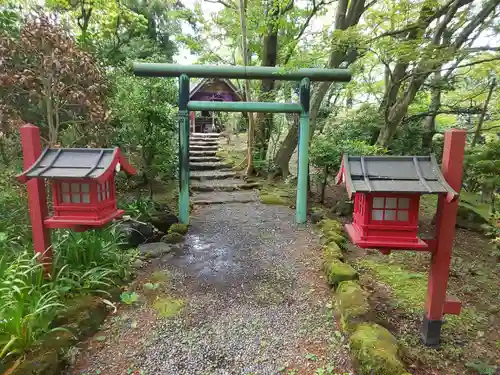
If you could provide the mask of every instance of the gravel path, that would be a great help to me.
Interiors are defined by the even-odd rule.
[[[321,253],[317,238],[309,228],[296,228],[293,210],[280,206],[267,206],[257,202],[249,204],[227,204],[197,208],[184,247],[162,258],[154,268],[170,274],[169,292],[185,302],[181,313],[173,317],[141,320],[141,316],[151,314],[151,308],[144,306],[133,309],[127,313],[139,321],[140,330],[133,331],[129,328],[108,329],[116,338],[107,344],[82,356],[71,374],[81,374],[83,369],[92,375],[97,368],[105,375],[126,374],[128,369],[141,369],[146,375],[185,375],[286,374],[301,375],[350,373],[350,365],[342,337],[336,330],[330,311],[331,292],[321,273]]]

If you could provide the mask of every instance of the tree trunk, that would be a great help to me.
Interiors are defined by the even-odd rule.
[[[436,114],[440,107],[441,103],[441,73],[438,69],[434,74],[431,93],[431,101],[428,110],[431,113],[425,117],[423,122],[424,132],[422,140],[422,149],[431,151],[432,142],[432,138],[436,132],[436,127],[435,122],[436,118]]]
[[[253,163],[253,155],[254,135],[255,127],[253,113],[248,113],[248,124],[247,155],[246,157],[247,161],[246,176],[248,177],[252,175],[254,170]],[[240,20],[242,35],[242,42],[241,40],[243,62],[244,66],[247,66],[249,62],[248,58],[247,39],[246,14],[245,0],[239,0],[239,6]],[[248,80],[244,80],[245,96],[245,101],[251,101],[251,97],[249,84]]]
[[[256,152],[260,160],[266,160],[269,141],[273,127],[273,115],[270,113],[257,113],[255,143]],[[268,34],[264,36],[263,41],[262,58],[262,62],[261,66],[267,66],[272,67],[276,66],[277,61],[278,41],[277,29],[273,21],[279,14],[279,12],[273,8],[271,18],[271,24],[268,29]],[[274,80],[267,79],[261,81],[261,89],[259,99],[261,101],[275,101]]]
[[[289,163],[290,159],[294,152],[297,146],[298,138],[298,116],[294,116],[293,124],[291,125],[287,134],[278,151],[274,160],[274,164],[278,167],[273,175],[274,178],[281,176],[285,179],[290,174],[289,167]]]
[[[484,122],[485,116],[494,90],[496,85],[496,78],[494,77],[491,81],[488,94],[480,115],[478,122],[471,145],[473,147],[476,145],[480,137],[481,133],[482,126]]]
[[[359,23],[359,19],[365,10],[365,0],[339,0],[335,20],[335,30],[344,30]],[[320,82],[314,88],[311,100],[309,117],[310,119],[310,139],[312,139],[316,126],[319,110],[324,99],[332,83],[330,82]],[[279,168],[284,165],[288,166],[291,156],[297,145],[298,133],[298,122],[289,128],[287,136],[276,156],[275,163]],[[333,39],[328,61],[326,67],[329,68],[338,68],[342,62],[347,62],[348,65],[355,61],[359,54],[354,50],[339,50]],[[277,171],[276,175],[283,174],[283,171]]]

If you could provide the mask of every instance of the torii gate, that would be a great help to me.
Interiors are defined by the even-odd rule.
[[[182,65],[162,63],[133,63],[133,70],[136,76],[161,77],[179,77],[179,218],[182,223],[189,224],[189,111],[259,112],[270,113],[300,113],[298,151],[299,155],[296,209],[296,222],[300,224],[305,223],[307,218],[307,190],[309,130],[310,81],[347,82],[351,80],[351,71],[344,69],[305,68],[292,71],[287,71],[282,68],[273,67],[198,65]],[[299,91],[300,103],[242,102],[193,101],[189,100],[189,77],[196,78],[260,79],[300,81]]]

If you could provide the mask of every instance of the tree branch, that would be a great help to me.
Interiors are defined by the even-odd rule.
[[[424,112],[416,114],[406,117],[406,121],[412,120],[418,118],[429,116],[435,116],[441,114],[478,114],[482,113],[480,108],[456,108],[458,109],[442,110]]]
[[[222,4],[220,5],[222,5],[226,7],[226,8],[230,8],[236,10],[238,9],[234,3],[233,3],[229,0],[231,2],[227,2],[223,0],[203,0],[210,3]]]

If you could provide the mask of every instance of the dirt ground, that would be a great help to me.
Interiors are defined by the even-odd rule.
[[[346,339],[337,329],[332,316],[331,292],[321,272],[321,252],[317,237],[309,228],[298,228],[294,222],[294,211],[284,206],[267,206],[256,202],[247,204],[232,204],[214,205],[196,209],[192,216],[192,223],[184,244],[175,251],[155,261],[144,269],[129,290],[138,293],[139,301],[130,306],[120,304],[116,313],[109,316],[101,331],[74,351],[74,364],[67,374],[103,374],[107,375],[140,374],[154,375],[165,374],[232,374],[276,374],[299,375],[328,374],[353,374],[346,346]]]

